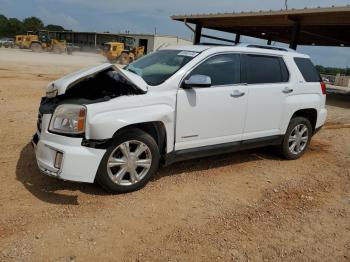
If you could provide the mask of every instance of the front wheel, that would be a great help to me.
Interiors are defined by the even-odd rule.
[[[113,193],[123,193],[135,191],[145,186],[153,174],[157,172],[159,165],[159,160],[160,156],[158,147],[154,139],[150,135],[139,129],[133,128],[121,133],[112,143],[103,157],[98,170],[96,178],[96,181],[106,190]]]
[[[42,52],[43,50],[42,45],[39,43],[33,43],[30,45],[30,49],[34,52]]]
[[[281,152],[283,156],[287,159],[298,159],[304,154],[308,147],[310,143],[312,135],[312,127],[309,120],[303,117],[296,117],[292,118],[285,134],[283,142],[281,146]]]

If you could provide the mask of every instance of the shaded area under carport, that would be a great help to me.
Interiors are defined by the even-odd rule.
[[[188,23],[195,24],[194,35],[194,44],[200,43],[201,37],[209,38],[234,43],[239,43],[241,35],[248,36],[267,40],[268,45],[275,41],[289,44],[291,48],[296,49],[298,45],[337,46],[350,47],[350,5],[341,7],[293,9],[289,10],[230,13],[183,15],[171,16],[173,20],[184,22],[189,28]],[[202,34],[204,28],[235,34],[235,38],[229,40]]]

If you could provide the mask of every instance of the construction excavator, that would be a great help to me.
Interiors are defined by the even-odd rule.
[[[27,32],[27,35],[20,35],[16,36],[16,45],[17,45],[21,48],[30,49],[34,52],[40,52],[44,51],[56,53],[60,54],[63,53],[67,53],[67,46],[66,41],[62,40],[59,40],[51,38],[49,34],[49,31],[45,30],[39,30],[34,32],[30,31]]]

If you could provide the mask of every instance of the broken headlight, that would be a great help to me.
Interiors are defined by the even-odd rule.
[[[86,112],[87,110],[85,106],[77,105],[65,104],[57,107],[52,117],[49,128],[49,131],[58,133],[69,134],[81,134],[85,132],[85,126]]]

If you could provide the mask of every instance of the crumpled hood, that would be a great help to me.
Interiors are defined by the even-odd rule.
[[[148,86],[146,82],[139,76],[131,72],[127,71],[109,63],[105,63],[100,65],[87,68],[67,75],[59,79],[52,82],[47,88],[47,92],[52,92],[57,90],[57,95],[62,95],[70,88],[74,85],[81,81],[107,69],[112,69],[118,72],[129,81],[133,84],[139,89],[144,92],[147,92]]]

